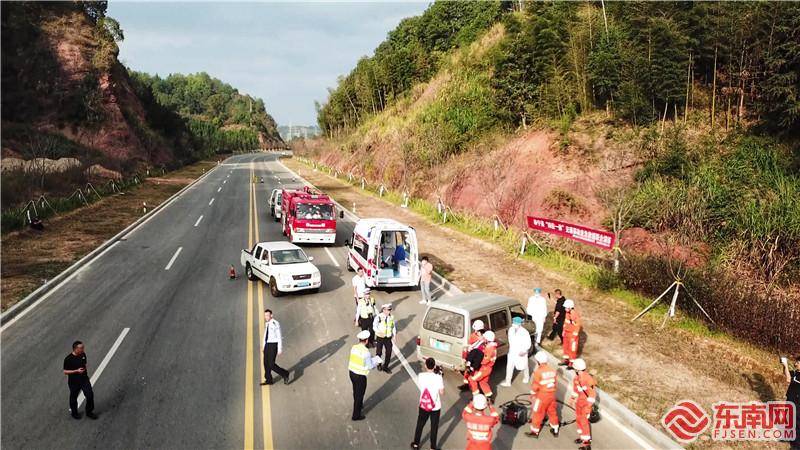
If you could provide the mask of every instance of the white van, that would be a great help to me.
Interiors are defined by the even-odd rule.
[[[282,189],[273,189],[270,197],[268,201],[268,206],[270,210],[270,214],[276,222],[280,220],[282,215],[282,210],[281,206],[282,198]]]
[[[416,234],[414,228],[390,219],[370,219],[360,219],[355,225],[352,237],[346,241],[347,253],[346,267],[349,271],[353,271],[360,267],[364,269],[367,280],[367,284],[371,287],[417,287],[419,280],[419,252]]]

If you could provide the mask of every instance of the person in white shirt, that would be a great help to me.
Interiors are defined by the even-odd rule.
[[[534,295],[528,298],[527,313],[536,326],[536,339],[535,344],[540,346],[544,326],[548,311],[547,301],[541,294],[542,290],[538,287],[534,289]]]
[[[367,288],[366,281],[363,268],[357,268],[357,273],[352,279],[352,285],[354,294],[354,298],[357,303],[358,298],[362,298]]]
[[[266,308],[264,312],[265,324],[265,331],[263,339],[263,360],[265,375],[265,380],[260,385],[272,385],[274,382],[272,376],[273,370],[283,378],[285,384],[289,384],[290,380],[290,375],[289,371],[279,366],[275,361],[276,357],[282,353],[282,336],[279,321],[272,319],[272,311]]]
[[[504,381],[499,386],[507,387],[511,386],[511,382],[515,368],[523,372],[523,383],[529,384],[529,366],[528,362],[529,352],[532,345],[531,338],[528,330],[522,327],[523,320],[522,317],[514,317],[512,321],[512,325],[507,332],[509,348],[507,358],[506,376]]]
[[[435,358],[427,358],[425,361],[425,372],[418,375],[418,385],[420,393],[418,416],[415,432],[414,439],[410,446],[414,449],[419,449],[419,444],[421,439],[422,431],[429,418],[431,422],[431,427],[430,436],[432,449],[438,449],[437,442],[439,420],[442,406],[441,401],[441,397],[444,392],[444,386],[441,368],[437,368]]]

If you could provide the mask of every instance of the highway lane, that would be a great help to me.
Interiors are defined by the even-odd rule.
[[[323,283],[319,293],[272,298],[263,284],[227,280],[227,266],[234,263],[240,273],[239,251],[253,241],[284,239],[277,224],[270,219],[265,205],[272,188],[301,186],[271,153],[233,156],[141,227],[115,246],[2,333],[2,445],[8,448],[248,448],[312,449],[323,448],[406,448],[413,435],[418,393],[413,379],[394,357],[393,374],[370,373],[366,398],[367,421],[351,422],[352,397],[346,362],[354,337],[351,273],[345,271],[343,242],[353,230],[351,221],[340,221],[336,247],[306,246],[322,273]],[[72,420],[67,414],[67,391],[60,365],[75,338],[86,341],[91,374],[125,327],[131,328],[95,385],[97,411],[102,415],[97,422]],[[259,386],[262,376],[260,352],[263,307],[272,308],[284,331],[284,352],[277,361],[293,372],[291,385]],[[377,292],[378,303],[391,302],[397,306],[398,342],[413,371],[419,371],[414,342],[424,310],[417,291]],[[469,396],[456,391],[458,376],[447,373],[440,441],[447,449],[465,446],[465,430],[459,415]],[[515,429],[502,427],[495,448],[573,448],[574,424],[557,441],[546,435],[534,444]],[[594,448],[639,448],[625,435],[604,420],[596,426]],[[511,391],[501,390],[501,402],[512,397]],[[168,270],[164,269],[180,247],[180,252]],[[250,184],[252,174],[265,182]],[[513,390],[524,392],[519,379]]]

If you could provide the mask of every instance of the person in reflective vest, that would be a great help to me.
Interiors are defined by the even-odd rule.
[[[532,416],[530,424],[530,431],[525,433],[527,437],[538,438],[541,430],[542,423],[546,415],[549,420],[551,433],[557,438],[560,424],[557,412],[556,396],[557,382],[557,374],[556,369],[549,366],[548,361],[548,354],[544,351],[538,351],[534,357],[538,365],[533,374],[531,388],[531,405]]]
[[[395,321],[392,312],[392,304],[385,304],[381,306],[381,313],[377,315],[374,319],[372,327],[376,336],[376,356],[385,358],[382,364],[378,364],[377,369],[386,373],[391,373],[390,365],[390,361],[393,348],[393,342],[396,331]],[[384,348],[386,352],[385,357],[383,355]]]
[[[575,309],[574,300],[568,299],[564,302],[565,316],[563,330],[563,342],[562,346],[563,356],[563,361],[558,365],[572,366],[572,362],[578,355],[579,336],[582,326],[582,322],[579,314]]]
[[[484,356],[480,368],[469,377],[469,382],[473,395],[481,394],[481,391],[488,398],[492,397],[492,393],[489,381],[497,356],[497,345],[494,332],[488,330],[482,335],[487,343],[484,349]]]
[[[576,444],[580,444],[579,450],[591,450],[591,431],[589,419],[593,406],[596,400],[595,382],[593,378],[586,370],[586,362],[582,359],[578,358],[573,361],[573,368],[577,371],[576,375],[573,379],[573,383],[571,397],[571,403],[574,403],[576,418],[576,426],[579,437],[575,441]]]
[[[493,406],[489,405],[486,397],[480,394],[474,396],[472,402],[465,407],[462,413],[462,419],[464,420],[467,430],[467,450],[491,450],[492,447],[493,429],[499,422],[499,414]]]
[[[353,421],[365,420],[362,409],[363,409],[363,400],[367,385],[367,376],[370,370],[375,367],[375,364],[380,362],[380,357],[372,357],[366,345],[370,335],[368,330],[363,330],[356,335],[360,342],[351,347],[348,366],[350,379],[353,387],[353,394],[354,402],[352,418]]]
[[[370,335],[369,339],[367,343],[367,347],[372,347],[374,344],[374,335],[372,330],[372,326],[375,312],[375,302],[371,295],[370,289],[366,288],[361,296],[357,298],[356,305],[356,310],[354,324],[364,330],[369,331]]]

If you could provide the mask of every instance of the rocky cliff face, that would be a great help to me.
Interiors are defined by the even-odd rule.
[[[145,145],[142,138],[148,133],[143,106],[131,88],[126,70],[117,60],[117,46],[79,3],[10,3],[4,5],[2,13],[2,81],[3,85],[2,114],[4,129],[3,150],[30,156],[29,142],[31,134],[38,132],[59,135],[83,147],[98,150],[112,162],[130,168],[140,164],[164,164],[172,159],[171,149],[156,142]],[[64,150],[57,150],[58,156],[63,156]]]

